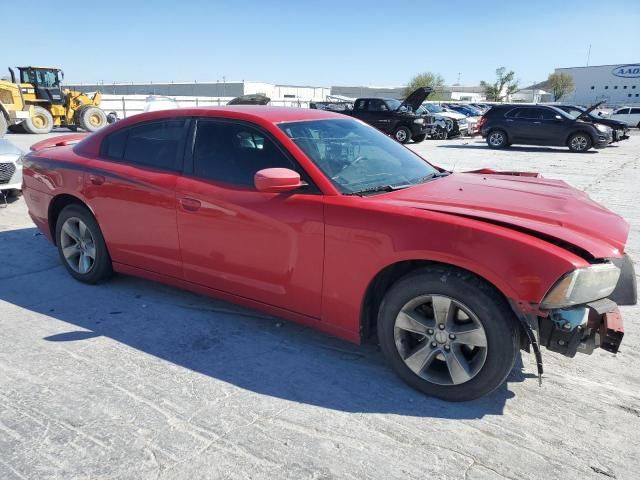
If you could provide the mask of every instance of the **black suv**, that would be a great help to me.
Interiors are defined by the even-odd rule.
[[[513,144],[543,145],[556,146],[568,146],[571,151],[578,152],[585,152],[591,148],[601,148],[607,146],[612,140],[611,128],[576,118],[553,106],[539,105],[521,105],[496,105],[483,115],[479,123],[481,134],[491,148],[503,148]]]

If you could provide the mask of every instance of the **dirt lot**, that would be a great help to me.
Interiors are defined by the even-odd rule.
[[[464,404],[450,404],[420,395],[401,383],[385,364],[375,345],[353,346],[303,328],[227,304],[122,275],[101,286],[85,286],[73,280],[62,268],[54,248],[34,229],[21,198],[0,211],[0,479],[71,479],[322,478],[583,479],[636,479],[640,465],[640,307],[623,307],[627,335],[617,356],[601,352],[569,359],[544,351],[546,374],[540,389],[532,357],[526,353],[505,386],[487,398]],[[631,221],[628,252],[640,260],[640,135],[601,151],[573,155],[564,149],[518,147],[492,152],[479,140],[428,141],[413,147],[434,163],[460,171],[484,167],[539,171],[545,176],[566,180]],[[35,136],[8,136],[23,146],[40,139]]]

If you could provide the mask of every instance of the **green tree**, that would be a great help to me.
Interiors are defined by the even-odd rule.
[[[547,82],[549,83],[554,99],[554,101],[558,101],[567,94],[574,90],[575,86],[574,80],[572,76],[568,74],[564,73],[557,72],[549,75]]]
[[[480,84],[488,101],[500,102],[518,90],[518,82],[515,78],[515,73],[512,71],[507,72],[505,67],[496,68],[496,81],[492,83],[481,81]]]
[[[404,96],[406,97],[419,87],[428,87],[432,88],[433,92],[429,97],[429,100],[438,99],[442,98],[444,89],[444,79],[440,74],[429,72],[424,72],[413,77],[404,89]]]

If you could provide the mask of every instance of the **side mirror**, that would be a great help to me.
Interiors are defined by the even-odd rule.
[[[278,193],[293,191],[307,184],[305,182],[301,182],[299,173],[286,168],[267,168],[257,172],[254,177],[254,183],[257,190],[263,192]]]

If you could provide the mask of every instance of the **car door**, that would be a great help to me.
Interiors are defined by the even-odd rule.
[[[529,122],[524,108],[515,108],[505,113],[504,127],[511,143],[524,142],[528,142],[529,140],[528,136]]]
[[[281,167],[294,169],[306,177],[297,164],[269,134],[254,125],[221,119],[199,118],[193,128],[193,147],[187,157],[184,176],[178,179],[176,189],[178,200],[177,219],[185,279],[191,282],[313,317],[320,318],[324,241],[323,198],[311,184],[298,191],[277,194],[256,191],[253,181],[255,173],[264,168]]]
[[[189,119],[168,119],[146,122],[113,133],[105,138],[101,147],[100,157],[90,161],[90,170],[85,176],[84,194],[89,200],[104,236],[113,261],[178,278],[182,278],[182,266],[180,256],[176,218],[175,182],[178,174],[182,169],[184,147]]]
[[[617,111],[611,116],[617,120],[624,122],[628,125],[630,125],[630,108],[628,107],[626,108],[622,108],[617,110]]]
[[[539,123],[534,122],[534,129],[537,129],[538,140],[537,141],[542,144],[555,145],[564,145],[567,137],[568,125],[573,122],[555,110],[554,109],[543,107],[538,108],[539,119]]]
[[[640,108],[631,108],[629,114],[627,123],[631,126],[640,128]]]
[[[367,107],[370,120],[369,123],[385,133],[393,133],[393,115],[390,111],[388,106],[384,100],[380,99],[369,99]]]

